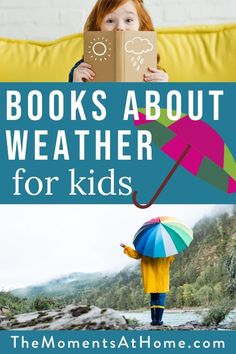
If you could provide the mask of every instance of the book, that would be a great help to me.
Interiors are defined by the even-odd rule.
[[[157,47],[156,32],[138,31],[89,31],[84,33],[84,58],[85,62],[91,65],[96,75],[93,81],[98,82],[142,82],[144,74],[148,72],[148,67],[157,67]]]

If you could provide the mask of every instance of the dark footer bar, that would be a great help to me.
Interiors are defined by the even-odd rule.
[[[210,353],[214,352],[223,353],[235,353],[235,341],[236,331],[154,331],[91,331],[0,331],[0,354],[28,352],[26,353],[47,353],[51,352],[60,353],[106,353],[116,352],[129,353],[134,352],[161,353],[176,352],[187,353]]]

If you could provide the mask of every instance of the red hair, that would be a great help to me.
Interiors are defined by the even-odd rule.
[[[98,0],[91,12],[86,22],[84,27],[84,31],[99,31],[102,21],[107,14],[115,10],[120,6],[127,2],[129,0]],[[136,8],[137,13],[139,17],[140,25],[139,31],[154,31],[154,27],[151,18],[148,13],[143,4],[143,0],[132,0]]]

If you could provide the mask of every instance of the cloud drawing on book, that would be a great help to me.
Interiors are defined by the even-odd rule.
[[[153,45],[147,38],[135,37],[134,36],[133,40],[127,41],[125,45],[125,49],[128,53],[132,53],[138,55],[139,55],[150,52],[153,50]]]

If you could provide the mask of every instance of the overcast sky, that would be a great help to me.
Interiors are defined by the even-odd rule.
[[[118,270],[135,261],[124,255],[122,250],[119,246],[120,242],[132,245],[133,236],[139,227],[146,221],[156,216],[172,216],[177,217],[191,226],[203,216],[212,214],[221,209],[230,208],[230,206],[222,205],[155,205],[145,210],[141,210],[131,205],[25,205],[0,205],[0,238],[1,246],[0,269],[0,289],[9,290],[19,287],[41,283],[50,279],[74,272],[89,272]]]

